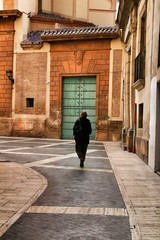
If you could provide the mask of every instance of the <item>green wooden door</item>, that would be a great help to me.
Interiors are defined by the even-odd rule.
[[[88,76],[90,77],[65,77],[63,80],[63,95],[62,104],[63,102],[62,111],[63,111],[62,116],[62,138],[65,139],[73,139],[73,127],[74,123],[79,116],[82,111],[86,111],[88,114],[88,118],[90,119],[92,126],[92,130],[91,139],[95,139],[96,121],[96,77],[92,76]]]

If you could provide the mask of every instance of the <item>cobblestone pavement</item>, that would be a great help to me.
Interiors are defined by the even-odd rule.
[[[155,240],[160,239],[160,178],[146,165],[135,155],[124,151],[119,147],[119,143],[106,142],[106,143],[91,141],[88,150],[84,169],[80,169],[78,160],[74,150],[74,142],[71,140],[56,140],[24,138],[14,138],[0,137],[0,235],[2,240],[32,240],[36,239],[51,240],[70,240],[74,239],[85,240],[142,240]]]

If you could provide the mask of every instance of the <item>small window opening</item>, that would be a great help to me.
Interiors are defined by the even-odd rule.
[[[140,44],[140,51],[144,51],[146,48],[146,12],[145,12],[142,17],[141,20],[141,29]]]
[[[139,117],[138,126],[139,128],[143,128],[143,103],[142,103],[140,104],[139,105]]]
[[[26,107],[34,107],[34,98],[26,98]]]

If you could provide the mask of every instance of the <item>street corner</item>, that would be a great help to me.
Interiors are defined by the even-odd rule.
[[[39,173],[34,170],[30,168],[14,162],[10,162],[0,162],[0,180],[1,178],[0,185],[1,201],[0,214],[1,218],[0,225],[0,236],[2,236],[7,230],[32,204],[42,193],[47,187],[47,182],[46,178]]]

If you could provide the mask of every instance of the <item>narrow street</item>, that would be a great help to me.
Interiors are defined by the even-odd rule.
[[[79,168],[79,161],[75,153],[73,140],[56,140],[42,139],[20,138],[12,138],[0,137],[0,163],[3,167],[4,164],[9,166],[10,162],[18,164],[28,169],[32,168],[36,172],[45,177],[47,185],[41,194],[34,195],[35,201],[31,202],[19,216],[15,221],[11,221],[12,223],[1,236],[1,240],[35,240],[39,239],[48,240],[72,240],[76,239],[85,240],[131,240],[131,233],[128,213],[121,194],[112,168],[104,146],[103,142],[99,142],[91,141],[88,150],[84,169]],[[5,198],[1,199],[1,212],[3,216],[11,211],[14,212],[14,209],[18,203],[18,196],[15,197],[14,192],[16,189],[12,187],[5,192]],[[21,202],[25,200],[28,191],[33,191],[34,182],[30,181],[30,186],[23,193],[23,198],[18,192]],[[16,188],[20,188],[19,183],[21,186],[23,181],[17,182]],[[4,186],[0,185],[0,191],[3,192]],[[29,173],[32,178],[34,174]],[[1,220],[1,227],[3,227],[3,223]],[[36,183],[38,175],[35,180]]]

